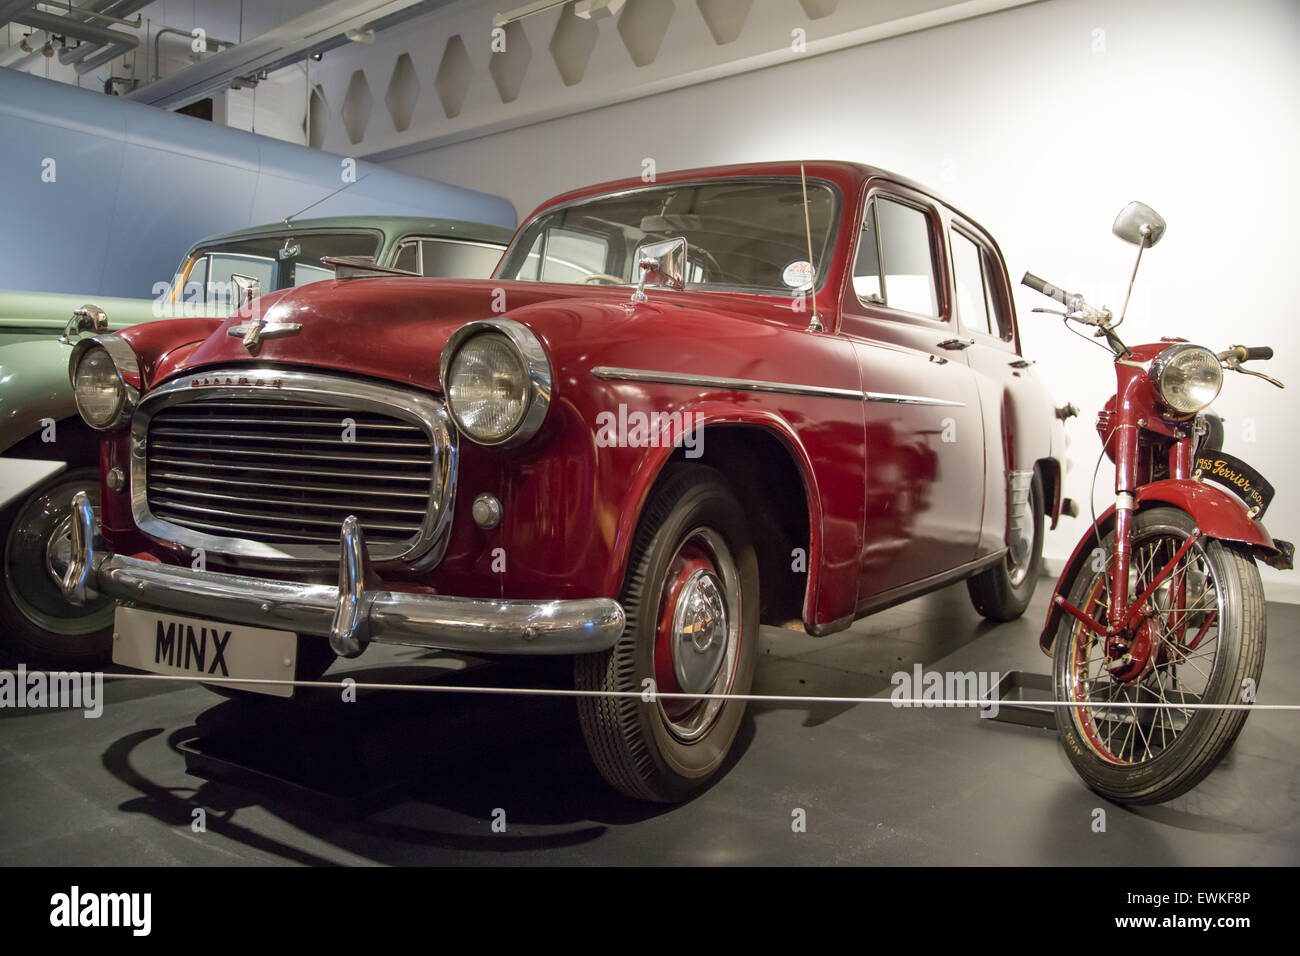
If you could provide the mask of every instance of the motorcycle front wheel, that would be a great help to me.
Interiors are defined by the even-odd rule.
[[[1106,640],[1069,615],[1063,615],[1054,644],[1053,671],[1056,700],[1078,702],[1080,706],[1056,708],[1057,725],[1071,765],[1094,791],[1120,804],[1149,804],[1170,801],[1198,785],[1228,752],[1249,715],[1245,710],[1192,709],[1188,704],[1236,704],[1253,702],[1262,669],[1266,642],[1266,614],[1261,580],[1251,552],[1242,545],[1199,537],[1148,601],[1139,632],[1128,636],[1126,657],[1108,648]],[[1142,594],[1195,530],[1195,521],[1180,509],[1160,507],[1137,513],[1133,523],[1129,600]],[[1061,590],[1072,604],[1101,622],[1107,621],[1114,540],[1113,527]]]

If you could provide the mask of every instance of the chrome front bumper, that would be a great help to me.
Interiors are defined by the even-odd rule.
[[[146,606],[224,621],[327,637],[336,653],[347,658],[360,654],[370,642],[418,646],[469,652],[542,655],[561,655],[595,652],[610,648],[622,633],[625,617],[619,602],[607,598],[543,601],[468,598],[366,589],[368,556],[361,529],[355,518],[346,518],[342,526],[338,586],[292,582],[178,567],[96,550],[93,509],[83,491],[74,495],[70,548],[51,555],[50,569],[68,600],[77,605],[100,594]]]

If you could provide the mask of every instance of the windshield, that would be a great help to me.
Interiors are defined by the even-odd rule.
[[[300,286],[334,277],[334,271],[320,264],[323,256],[364,256],[373,259],[379,252],[380,236],[374,232],[351,233],[289,233],[217,243],[196,250],[191,256],[186,273],[182,277],[181,299],[185,302],[212,305],[228,305],[236,301],[233,276],[258,279],[262,295],[280,289]]]
[[[646,243],[684,236],[688,245],[687,288],[791,296],[808,287],[808,233],[802,187],[799,178],[754,180],[734,179],[688,184],[667,184],[584,200],[542,214],[516,238],[502,263],[497,278],[600,285],[635,285],[636,248]],[[808,213],[818,278],[833,241],[837,193],[829,184],[810,180],[807,185]]]

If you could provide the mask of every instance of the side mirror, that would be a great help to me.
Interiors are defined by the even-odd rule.
[[[261,294],[259,278],[233,273],[231,277],[235,287],[236,295],[236,310],[242,310]]]
[[[632,297],[633,302],[645,302],[647,298],[645,291],[646,287],[653,286],[681,290],[685,287],[687,264],[687,240],[683,237],[641,245],[636,252],[636,259],[640,276],[637,287]]]
[[[74,311],[65,328],[64,334],[59,341],[64,344],[69,344],[71,337],[85,331],[102,332],[107,331],[109,327],[108,317],[104,311],[92,303],[87,303],[80,308]]]
[[[1112,230],[1115,235],[1127,242],[1142,247],[1154,246],[1164,235],[1166,228],[1166,221],[1150,207],[1140,202],[1134,201],[1125,206],[1120,212],[1113,224]]]

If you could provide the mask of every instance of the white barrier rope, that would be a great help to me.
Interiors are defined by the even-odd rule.
[[[65,677],[97,674],[106,680],[147,680],[224,685],[263,685],[388,691],[393,690],[467,694],[508,695],[512,694],[559,697],[630,698],[652,703],[659,699],[702,700],[740,700],[759,703],[863,704],[886,703],[901,708],[921,707],[928,709],[940,707],[979,709],[998,705],[1042,707],[1204,710],[1300,711],[1300,704],[1268,704],[1248,703],[1226,704],[1155,702],[1091,701],[1084,702],[1024,699],[952,699],[779,695],[749,694],[700,694],[652,691],[607,691],[558,688],[521,688],[472,685],[374,683],[357,681],[345,675],[334,681],[318,680],[312,681],[246,678],[220,678],[204,676],[25,670],[23,676],[35,675]],[[13,669],[0,669],[0,674],[21,675]]]

